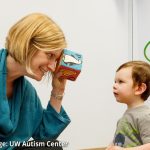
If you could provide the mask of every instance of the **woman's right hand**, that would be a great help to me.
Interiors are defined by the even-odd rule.
[[[108,150],[124,150],[126,149],[118,146],[109,146],[105,149]]]

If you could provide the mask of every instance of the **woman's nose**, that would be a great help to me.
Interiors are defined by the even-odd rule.
[[[54,72],[56,67],[56,61],[52,61],[54,62],[50,62],[48,65],[49,70],[52,72]]]

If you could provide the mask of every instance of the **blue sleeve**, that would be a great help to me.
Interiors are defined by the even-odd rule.
[[[41,102],[34,87],[28,82],[25,92],[26,94],[26,106],[30,107],[32,114],[31,114],[27,117],[31,119],[29,120],[32,120],[32,137],[35,139],[56,139],[67,126],[70,122],[70,120],[67,114],[63,108],[62,106],[61,109],[60,113],[57,113],[53,107],[51,106],[49,101],[46,109],[43,109]]]
[[[60,134],[67,126],[70,122],[70,120],[67,114],[63,108],[62,106],[61,111],[62,112],[58,113],[56,112],[54,108],[50,105],[50,102],[48,102],[48,105],[46,110],[43,110],[43,116],[41,121],[34,134],[33,133],[33,138],[36,139],[56,139]]]

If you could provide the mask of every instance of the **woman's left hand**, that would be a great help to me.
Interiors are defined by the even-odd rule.
[[[52,79],[52,89],[53,87],[52,92],[59,94],[63,94],[65,90],[66,83],[66,79],[60,78],[61,74],[61,72],[56,72],[58,73],[54,73]]]
[[[52,76],[52,89],[51,94],[50,103],[53,107],[58,113],[61,111],[61,107],[62,99],[64,94],[66,83],[66,79],[60,78],[61,74],[59,71],[58,73],[54,73]],[[58,96],[59,96],[59,99],[55,97]],[[56,96],[51,96],[54,95]]]

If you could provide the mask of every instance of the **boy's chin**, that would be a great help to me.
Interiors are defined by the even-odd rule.
[[[122,100],[115,100],[119,103],[125,104],[126,103]]]
[[[116,99],[117,102],[122,103],[122,101],[118,99]]]

